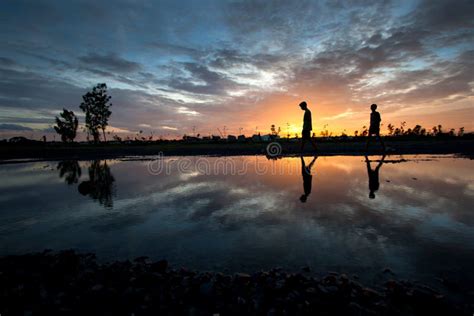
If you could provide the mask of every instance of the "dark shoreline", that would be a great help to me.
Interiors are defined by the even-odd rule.
[[[0,164],[20,159],[41,160],[58,160],[75,159],[80,160],[113,159],[134,156],[156,156],[160,154],[167,156],[227,156],[266,155],[268,143],[200,143],[166,142],[165,143],[131,144],[64,144],[60,143],[30,144],[0,144]],[[429,139],[425,140],[389,140],[385,142],[390,149],[386,153],[390,155],[417,154],[457,154],[472,157],[474,153],[474,140],[470,139]],[[319,147],[317,154],[321,156],[342,155],[365,155],[365,141],[325,141],[318,143]],[[278,142],[281,146],[281,156],[292,156],[300,154],[299,143],[283,140]],[[378,155],[383,154],[380,146],[372,145],[368,153],[370,155]],[[304,153],[306,155],[314,154],[308,146]]]
[[[63,314],[86,315],[94,314],[107,315],[246,315],[350,315],[471,315],[474,307],[473,302],[453,302],[436,290],[428,286],[403,280],[392,279],[373,288],[366,287],[356,280],[345,275],[332,272],[321,278],[310,277],[303,271],[299,273],[288,273],[278,269],[250,274],[237,273],[229,276],[218,272],[199,272],[182,268],[170,268],[165,260],[153,262],[144,256],[133,261],[119,261],[103,264],[98,263],[93,254],[78,254],[71,250],[55,253],[47,251],[28,255],[0,257],[0,314],[5,315],[48,315]]]

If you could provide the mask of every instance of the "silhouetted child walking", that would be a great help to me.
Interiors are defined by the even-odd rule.
[[[310,141],[315,151],[317,150],[317,147],[314,141],[311,136],[312,126],[312,121],[311,112],[308,108],[307,105],[308,104],[304,101],[299,104],[299,105],[302,110],[305,111],[303,119],[302,139],[301,148],[301,152],[302,150],[303,152],[306,141]]]
[[[366,145],[366,151],[368,151],[369,144],[373,135],[378,138],[382,146],[384,151],[385,151],[385,145],[380,135],[380,126],[381,118],[380,113],[376,111],[377,107],[377,105],[372,103],[371,107],[372,113],[371,111],[370,118],[370,125],[368,135],[368,139]]]

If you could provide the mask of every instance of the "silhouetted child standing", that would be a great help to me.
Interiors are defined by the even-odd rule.
[[[308,108],[307,105],[308,104],[304,101],[299,104],[299,105],[302,110],[305,111],[303,119],[302,140],[301,147],[301,151],[303,151],[306,141],[310,141],[315,151],[318,150],[314,141],[311,137],[312,125],[312,121],[311,112]]]
[[[370,118],[370,125],[368,134],[368,138],[366,146],[366,152],[368,149],[369,143],[373,135],[377,137],[379,140],[382,146],[384,151],[385,151],[385,145],[381,137],[380,136],[380,126],[381,118],[380,113],[376,111],[377,107],[377,105],[372,103],[371,107],[372,113],[371,111]]]

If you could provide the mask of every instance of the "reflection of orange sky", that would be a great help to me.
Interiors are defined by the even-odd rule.
[[[240,192],[248,198],[255,195],[271,193],[280,198],[290,198],[287,203],[296,203],[299,207],[317,207],[322,202],[337,205],[353,198],[368,201],[369,185],[367,166],[363,156],[334,156],[317,158],[311,170],[312,176],[312,190],[306,206],[302,205],[298,199],[303,192],[302,166],[300,157],[287,157],[276,160],[269,160],[264,156],[244,156],[242,157],[218,157],[208,158],[190,157],[170,158],[165,163],[167,168],[172,171],[168,178],[179,177],[183,184],[194,186],[199,183],[217,183],[218,188],[224,184],[236,192]],[[404,197],[400,200],[416,201],[426,203],[427,200],[440,200],[439,211],[445,211],[441,203],[447,203],[454,196],[459,195],[474,196],[474,186],[470,185],[474,180],[472,173],[472,161],[468,159],[448,158],[433,158],[429,156],[397,156],[387,156],[379,172],[380,186],[376,193],[378,204]],[[202,167],[200,172],[195,172],[198,160],[209,162],[210,172],[204,173]],[[191,176],[182,178],[182,173],[178,172],[179,160],[190,160],[184,172]],[[375,169],[381,156],[369,156],[371,168]],[[313,157],[304,157],[305,165],[309,164]],[[468,209],[459,209],[458,217],[465,213]],[[408,162],[391,163],[403,158]],[[148,178],[143,167],[143,177]],[[468,202],[463,198],[458,200]],[[233,173],[231,167],[235,168]]]
[[[427,156],[395,156],[387,156],[379,172],[380,180],[379,195],[391,191],[405,191],[404,187],[414,187],[418,190],[429,192],[443,190],[442,185],[461,186],[463,192],[472,196],[474,191],[473,186],[469,185],[474,179],[471,171],[472,163],[469,159],[445,158],[431,158]],[[230,175],[230,169],[226,169],[226,179],[236,187],[248,188],[249,179],[257,184],[270,187],[278,191],[285,192],[292,191],[294,195],[303,189],[301,157],[287,157],[276,160],[269,160],[263,156],[242,156],[244,157],[208,158],[211,166],[219,160],[227,161],[227,166],[234,165],[236,172],[246,169],[245,175]],[[368,195],[368,177],[365,159],[361,156],[331,156],[317,158],[311,170],[313,177],[313,195],[325,200],[332,198],[336,203],[342,194],[347,194],[351,190],[360,190]],[[376,167],[382,157],[378,155],[369,156],[372,170]],[[307,166],[313,157],[308,156],[303,158]],[[217,175],[212,172],[212,176],[223,175],[223,169],[219,169]],[[390,163],[401,159],[409,160],[402,163]],[[445,192],[439,196],[449,195],[449,192]],[[258,169],[259,175],[255,174]]]

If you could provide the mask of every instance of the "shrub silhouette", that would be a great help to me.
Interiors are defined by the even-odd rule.
[[[73,142],[76,136],[78,125],[78,120],[73,111],[69,111],[63,108],[63,112],[59,114],[61,118],[57,117],[55,118],[56,122],[56,126],[54,126],[55,131],[61,135],[62,142]]]

